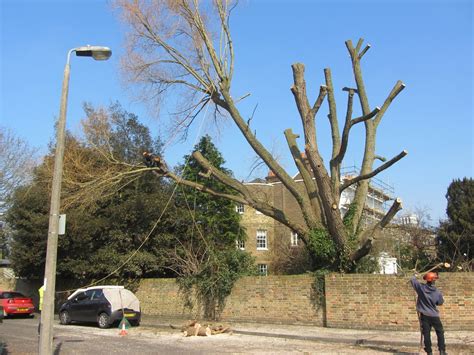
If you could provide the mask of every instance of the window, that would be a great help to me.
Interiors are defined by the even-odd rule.
[[[76,301],[79,302],[83,302],[90,299],[91,293],[91,291],[86,291],[78,294],[75,298]]]
[[[2,299],[6,299],[19,298],[24,298],[26,297],[22,294],[18,292],[5,292],[0,295],[1,300]]]
[[[268,274],[268,265],[266,264],[258,264],[258,271],[260,276],[267,276]]]
[[[291,242],[290,242],[292,247],[298,246],[298,234],[292,231],[291,234]]]
[[[267,231],[265,230],[257,230],[256,241],[257,250],[266,250],[268,249],[267,236]]]
[[[242,214],[244,213],[245,209],[244,205],[242,204],[237,204],[235,208],[237,213]]]
[[[245,250],[245,241],[243,240],[236,240],[236,244],[237,248],[242,249],[240,250]]]
[[[95,290],[94,289],[91,297],[91,300],[98,300],[102,298],[103,298],[103,290],[99,289]]]

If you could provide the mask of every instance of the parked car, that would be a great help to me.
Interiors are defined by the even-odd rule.
[[[32,315],[35,309],[32,298],[24,296],[22,293],[14,291],[0,291],[0,303],[3,309],[3,317],[6,317],[16,315]]]
[[[73,322],[90,322],[97,323],[100,328],[107,328],[124,318],[128,320],[131,325],[139,326],[141,318],[140,304],[138,299],[131,291],[126,289],[122,286],[95,286],[84,289],[79,289],[69,296],[66,302],[61,305],[59,312],[60,324],[67,325]]]

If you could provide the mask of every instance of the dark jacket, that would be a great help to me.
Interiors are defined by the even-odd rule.
[[[433,285],[428,283],[426,284],[421,284],[414,275],[410,281],[418,296],[416,307],[417,307],[417,311],[427,316],[435,317],[439,317],[439,312],[437,308],[438,305],[443,305],[444,301],[443,297],[440,291]]]

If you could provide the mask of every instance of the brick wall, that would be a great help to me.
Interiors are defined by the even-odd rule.
[[[348,275],[333,274],[326,276],[325,282],[327,327],[378,329],[416,330],[419,326],[415,306],[415,294],[409,282],[409,277],[403,277],[392,275]],[[459,330],[474,330],[474,273],[443,273],[435,285],[444,293],[445,305],[441,307],[441,318],[446,329]]]
[[[222,321],[245,321],[287,323],[304,323],[330,327],[368,329],[418,330],[418,322],[415,307],[415,294],[409,283],[409,277],[389,275],[376,275],[354,274],[349,275],[331,274],[325,277],[325,293],[326,313],[318,304],[318,295],[313,287],[314,277],[310,275],[255,277],[246,277],[239,280],[227,300],[222,315]],[[445,328],[449,330],[474,330],[474,273],[443,273],[436,286],[444,293],[445,305],[441,307],[441,315]],[[193,318],[197,316],[197,310],[189,310],[185,307],[176,282],[171,279],[142,280],[137,295],[142,303],[144,313],[170,317]]]
[[[198,311],[185,307],[184,298],[180,291],[175,279],[142,279],[136,294],[140,301],[142,311],[144,314],[155,315],[166,317],[174,317],[194,319]]]
[[[260,321],[280,323],[307,323],[319,325],[323,325],[322,319],[323,311],[315,305],[315,294],[312,288],[313,277],[306,275],[292,276],[245,277],[238,280],[231,294],[226,301],[226,305],[221,317],[222,321]],[[184,306],[184,299],[174,279],[143,279],[136,294],[141,303],[142,311],[146,314],[168,317],[191,318],[199,317],[199,311],[195,309],[189,309]]]
[[[246,277],[238,280],[234,287],[231,295],[227,299],[225,308],[222,314],[222,320],[247,321],[260,321],[280,323],[308,323],[323,326],[323,313],[321,308],[317,306],[317,295],[312,286],[314,281],[314,277],[307,275],[290,276]]]
[[[410,277],[387,275],[373,275],[353,274],[349,275],[333,274],[327,275],[325,279],[325,313],[319,305],[319,296],[314,287],[314,277],[308,274],[291,276],[246,277],[237,281],[231,294],[228,298],[222,316],[222,321],[244,321],[311,324],[322,326],[345,328],[406,330],[418,330],[418,322],[415,307],[415,294],[408,282]],[[447,330],[474,330],[474,273],[442,273],[436,285],[444,293],[445,305],[440,307],[443,324]],[[143,313],[170,318],[175,317],[190,319],[198,317],[198,310],[185,307],[183,295],[179,291],[178,285],[174,279],[143,279],[135,293],[140,300]],[[23,291],[30,296],[36,297],[38,284],[16,279],[16,286],[11,288]],[[3,280],[0,274],[0,286],[6,286],[11,280]]]

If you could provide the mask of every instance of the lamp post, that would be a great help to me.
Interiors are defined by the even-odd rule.
[[[96,60],[106,60],[111,57],[112,52],[108,47],[94,46],[89,45],[72,49],[67,53],[67,61],[65,66],[63,80],[61,96],[60,111],[56,129],[57,130],[54,167],[53,176],[49,222],[44,280],[44,297],[41,318],[39,353],[42,355],[52,355],[54,308],[56,273],[59,218],[60,200],[63,166],[67,102],[70,72],[70,57],[73,52],[78,56],[85,56],[94,58]]]

